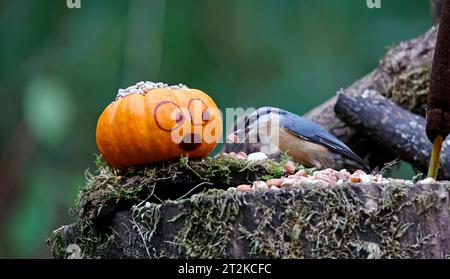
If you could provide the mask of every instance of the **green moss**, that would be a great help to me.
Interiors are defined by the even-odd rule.
[[[184,219],[184,226],[170,243],[171,245],[175,246],[179,254],[183,255],[187,258],[206,258],[210,259],[217,258],[224,258],[226,255],[226,249],[234,229],[233,223],[239,214],[241,202],[237,194],[219,193],[210,193],[206,194],[194,195],[191,199],[191,205],[189,209],[184,211],[169,222],[174,222],[180,219]]]
[[[223,180],[226,184],[230,184],[233,179],[232,174],[234,172],[242,172],[248,170],[248,173],[254,173],[257,171],[255,163],[244,160],[240,160],[235,158],[231,156],[225,156],[223,157],[209,158],[205,159],[206,170],[205,174],[205,178],[209,181],[215,179],[219,179]]]
[[[383,91],[384,95],[405,109],[417,114],[424,116],[427,102],[427,97],[430,80],[431,65],[424,65],[419,67],[408,67],[402,70],[402,72],[395,75],[393,80],[389,82],[388,86]]]
[[[69,227],[67,226],[53,232],[51,237],[46,243],[52,253],[57,257],[64,258],[71,256],[71,252],[69,248],[73,245],[79,250],[79,254],[75,257],[86,258],[92,258],[102,249],[108,245],[113,235],[108,232],[96,229],[91,221],[85,220],[79,220],[77,223]]]
[[[436,192],[432,191],[428,191],[424,190],[421,194],[418,194],[412,202],[419,206],[420,210],[419,212],[420,214],[424,214],[428,212],[429,210],[433,209],[437,209],[441,206],[442,200],[442,199]]]
[[[402,213],[405,207],[420,206],[429,211],[441,205],[442,200],[433,192],[425,192],[409,200],[406,195],[408,187],[392,183],[383,188],[378,198],[358,194],[358,186],[345,185],[340,187],[326,188],[313,186],[289,191],[265,192],[257,192],[250,194],[232,193],[221,190],[211,190],[205,193],[194,195],[188,200],[158,204],[145,204],[144,201],[132,208],[132,216],[128,224],[124,223],[130,234],[121,237],[129,240],[125,247],[118,248],[124,257],[139,258],[224,258],[231,246],[236,244],[239,239],[247,241],[251,256],[259,258],[413,258],[428,244],[433,235],[424,235],[422,226],[404,221]],[[82,221],[76,225],[77,232],[73,242],[80,246],[84,257],[93,257],[113,246],[116,235],[112,230],[101,231],[89,222]],[[51,250],[58,255],[66,255],[65,250],[69,243],[56,233],[50,243]],[[170,219],[161,219],[162,208],[170,205],[182,209]],[[161,237],[161,225],[168,222],[178,229],[168,238]],[[373,199],[376,210],[369,210],[364,206],[367,198]],[[252,214],[251,223],[242,222],[243,214]],[[405,241],[406,233],[412,232],[416,239]]]
[[[50,251],[51,252],[55,255],[60,256],[64,258],[66,258],[66,251],[69,244],[68,242],[67,244],[67,239],[60,233],[58,231],[54,231],[56,232],[53,232],[51,238],[49,238],[46,242],[46,244]]]
[[[374,212],[368,213],[355,191],[348,187],[300,189],[291,192],[289,197],[274,195],[278,205],[285,210],[277,216],[275,210],[262,204],[256,204],[255,218],[259,218],[259,226],[254,230],[249,230],[244,226],[240,226],[240,230],[244,237],[251,242],[252,248],[251,252],[259,257],[280,258],[301,258],[305,257],[320,258],[407,258],[414,257],[428,242],[431,236],[423,236],[421,228],[417,226],[417,238],[415,242],[408,244],[401,241],[405,233],[412,228],[413,224],[401,222],[400,213],[403,207],[411,204],[403,202],[406,188],[392,185],[386,188],[378,202],[379,209]],[[274,227],[274,220],[280,222],[280,226]],[[366,235],[368,239],[360,239],[360,235]]]
[[[50,250],[60,257],[67,257],[67,247],[71,244],[77,244],[80,248],[82,257],[91,258],[100,255],[107,256],[114,251],[113,255],[130,258],[224,258],[235,245],[247,245],[251,256],[258,258],[411,258],[424,248],[433,236],[424,234],[421,225],[404,220],[404,210],[412,207],[419,208],[419,214],[426,214],[442,206],[442,199],[436,191],[422,191],[411,198],[407,196],[410,185],[393,181],[379,189],[381,194],[374,197],[362,191],[365,186],[359,184],[334,187],[320,187],[312,185],[299,189],[248,193],[244,194],[217,189],[209,189],[191,196],[182,196],[174,201],[147,202],[152,195],[158,181],[173,181],[181,176],[183,182],[210,183],[217,185],[233,185],[238,179],[251,181],[286,174],[281,170],[288,156],[278,163],[270,160],[262,163],[252,163],[227,156],[220,156],[201,160],[191,160],[184,158],[175,162],[120,171],[111,168],[99,160],[96,175],[87,174],[88,184],[81,192],[78,204],[81,210],[92,208],[97,211],[123,200],[131,201],[130,206],[119,209],[132,214],[119,225],[115,224],[114,229],[124,229],[118,232],[112,230],[110,219],[80,218],[73,227],[69,237],[61,231],[55,232],[48,243]],[[372,203],[371,209],[366,206],[368,198]],[[172,224],[167,232],[167,222]]]
[[[161,204],[149,204],[151,205],[135,206],[132,209],[131,229],[137,232],[138,237],[134,243],[124,248],[123,252],[124,256],[134,258],[147,258],[152,259],[165,257],[163,251],[157,251],[152,243],[158,226],[161,220],[160,215]],[[144,254],[140,251],[146,252]]]
[[[283,158],[280,163],[273,160],[267,160],[260,162],[252,162],[245,160],[241,160],[231,156],[223,156],[209,157],[202,160],[191,160],[185,156],[178,160],[152,165],[131,168],[127,170],[118,170],[107,165],[99,156],[96,161],[97,170],[93,173],[86,171],[87,185],[81,189],[75,204],[75,213],[82,217],[93,218],[103,212],[114,211],[114,208],[124,204],[128,207],[152,196],[157,200],[163,201],[153,194],[157,185],[167,185],[182,184],[191,188],[202,183],[214,183],[215,187],[224,189],[237,184],[248,183],[262,179],[278,178],[286,174],[283,167],[284,163]],[[177,196],[171,197],[171,199],[177,199],[186,193],[181,193]]]
[[[300,235],[302,228],[302,223],[296,218],[301,215],[305,217],[303,210],[294,213],[288,208],[278,217],[283,221],[279,227],[274,226],[274,219],[276,219],[276,209],[263,204],[258,204],[255,208],[254,217],[258,219],[258,227],[254,230],[250,230],[240,223],[239,230],[241,237],[250,242],[251,248],[250,253],[258,257],[279,258],[283,258],[287,259],[294,258],[304,258],[304,253],[300,241]]]

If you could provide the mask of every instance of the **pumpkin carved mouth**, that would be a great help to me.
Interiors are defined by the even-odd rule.
[[[180,144],[179,142],[179,147],[185,151],[193,151],[200,147],[202,143],[201,136],[197,134],[192,133],[184,136],[181,142]]]

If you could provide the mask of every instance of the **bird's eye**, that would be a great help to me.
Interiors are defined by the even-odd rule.
[[[245,127],[248,127],[249,125],[249,119],[246,115],[245,120]]]

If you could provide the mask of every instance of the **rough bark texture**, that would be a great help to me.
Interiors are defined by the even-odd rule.
[[[383,152],[394,152],[423,172],[426,173],[429,162],[432,146],[427,137],[425,130],[425,120],[422,116],[416,115],[401,108],[390,101],[373,90],[367,90],[364,94],[354,97],[350,97],[344,94],[339,94],[335,109],[336,113],[342,119],[363,133],[365,137],[373,139],[378,145],[382,147]],[[440,169],[440,176],[444,179],[450,179],[450,161],[445,159],[450,157],[450,139],[444,142],[442,158]]]
[[[50,244],[56,258],[74,257],[113,258],[447,258],[450,254],[449,183],[418,184],[412,185],[394,182],[385,185],[369,184],[347,184],[338,187],[326,188],[310,186],[291,190],[256,192],[246,194],[223,192],[197,195],[183,201],[160,204],[149,204],[113,213],[109,218],[87,223],[80,222],[54,231]],[[67,253],[67,247],[72,250]]]

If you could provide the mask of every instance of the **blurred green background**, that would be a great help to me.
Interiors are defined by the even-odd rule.
[[[142,80],[161,81],[176,84],[180,82],[208,92],[222,109],[229,107],[255,107],[267,105],[283,108],[302,114],[334,95],[339,88],[347,86],[373,69],[388,47],[399,41],[415,37],[433,25],[427,0],[382,0],[382,9],[367,9],[366,0],[303,0],[291,1],[257,0],[198,1],[190,0],[81,0],[82,9],[67,9],[66,0],[0,0],[0,93],[3,106],[0,112],[0,258],[22,257],[51,257],[44,244],[53,229],[72,221],[68,212],[84,179],[84,169],[93,169],[96,151],[95,130],[97,119],[101,112],[114,98],[117,90]]]

